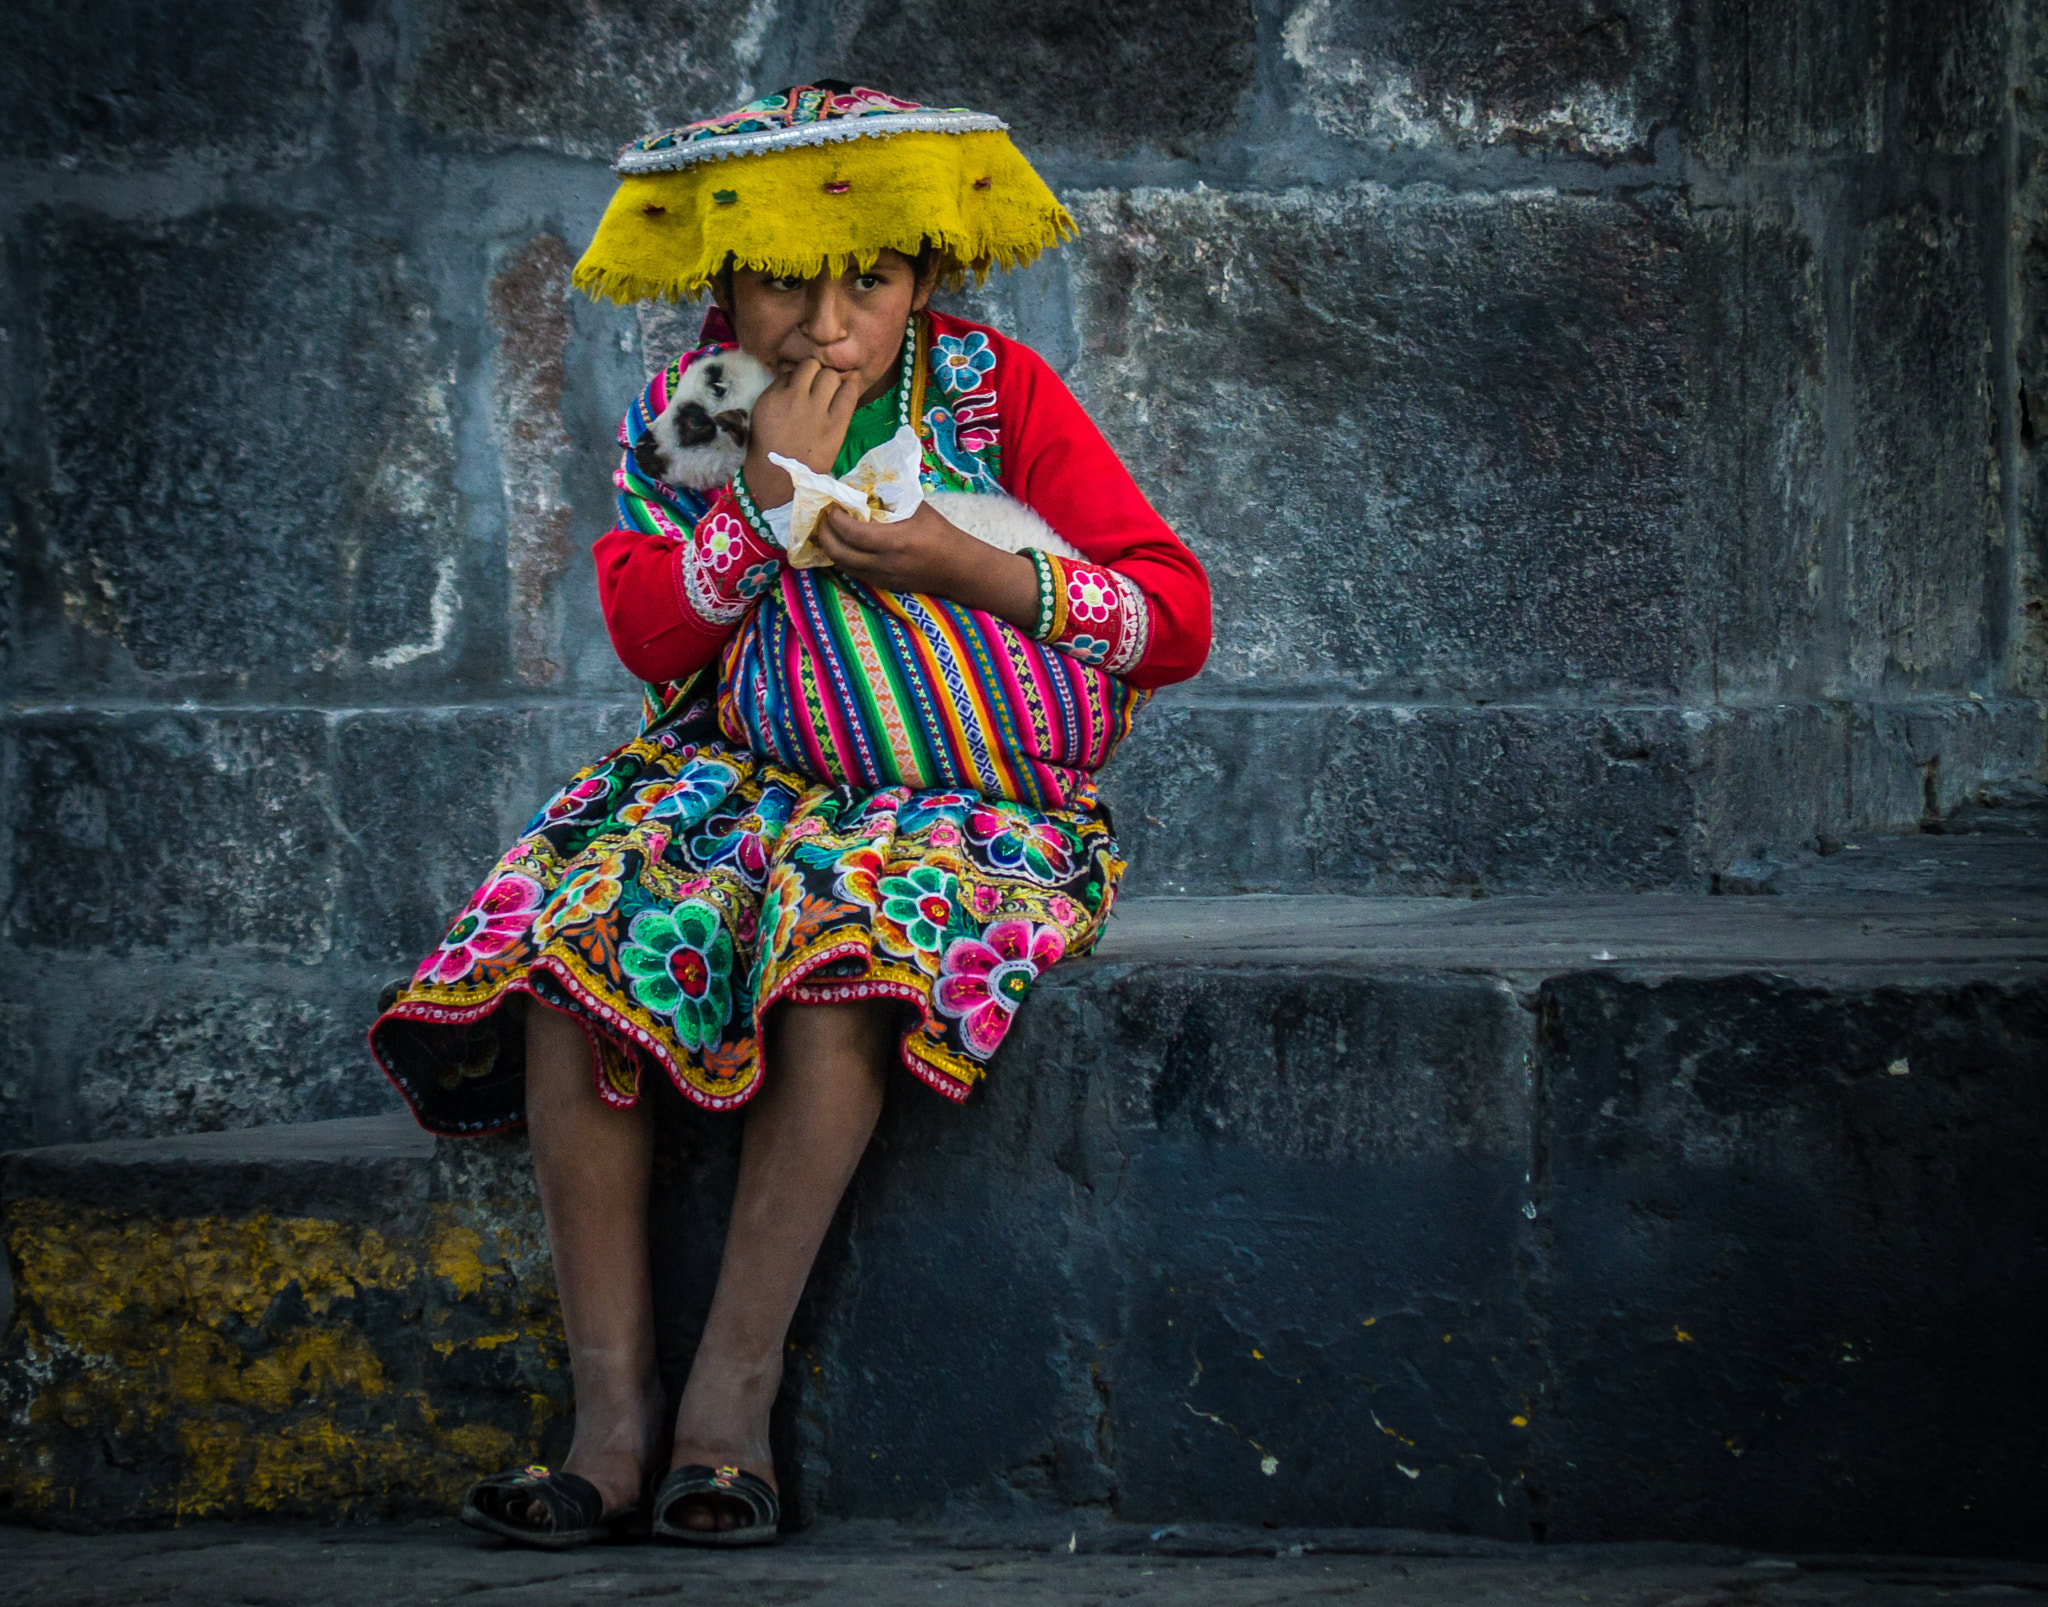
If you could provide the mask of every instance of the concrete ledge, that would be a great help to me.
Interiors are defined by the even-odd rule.
[[[797,1515],[1042,1517],[1413,1529],[1511,1542],[1638,1540],[2038,1555],[2048,1380],[2032,1360],[2048,1309],[2038,1157],[2048,1140],[2048,911],[2039,841],[1979,834],[1862,843],[1805,868],[1807,897],[1130,901],[1098,957],[1061,971],[1037,994],[983,1090],[963,1109],[899,1087],[795,1324],[776,1432],[784,1486]],[[377,1120],[17,1154],[0,1171],[18,1311],[0,1353],[1,1481],[16,1516],[105,1522],[187,1515],[441,1513],[475,1471],[561,1452],[569,1393],[522,1139],[439,1146]],[[667,1105],[654,1234],[665,1371],[682,1377],[714,1278],[738,1125]]]

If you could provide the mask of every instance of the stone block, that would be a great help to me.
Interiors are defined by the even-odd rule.
[[[1937,820],[1986,797],[1998,798],[2040,783],[2044,755],[2048,755],[2048,706],[2029,700],[1926,699],[1910,703],[1874,705],[1849,722],[1847,771],[1855,797],[1854,824],[1894,825]]]
[[[1675,708],[1567,709],[1512,706],[1475,707],[1161,700],[1148,708],[1103,780],[1131,866],[1127,884],[1132,892],[1173,893],[1302,890],[1364,892],[1479,892],[1541,887],[1623,890],[1688,884],[1705,875],[1691,770],[1692,734]]]
[[[1838,688],[1846,657],[1838,605],[1828,579],[1839,554],[1840,520],[1831,516],[1831,490],[1842,476],[1831,443],[1827,366],[1830,345],[1819,252],[1796,215],[1761,205],[1701,210],[1689,257],[1690,302],[1696,319],[1689,412],[1696,421],[1688,501],[1703,571],[1695,630],[1711,647],[1711,684],[1717,697],[1739,701],[1828,694]]]
[[[505,1208],[483,1188],[437,1199],[432,1144],[404,1116],[29,1152],[0,1167],[0,1234],[15,1272],[15,1314],[0,1350],[0,1409],[9,1424],[0,1469],[11,1510],[78,1525],[148,1516],[444,1516],[474,1477],[563,1449],[561,1384],[567,1374],[550,1279],[533,1254],[531,1188]]]
[[[1298,103],[1321,131],[1374,147],[1469,147],[1507,144],[1612,158],[1645,158],[1659,131],[1683,114],[1686,63],[1682,8],[1665,0],[1609,10],[1574,0],[1457,0],[1447,5],[1418,0],[1307,0],[1290,8],[1280,25],[1283,59],[1299,74]]]
[[[857,1233],[832,1275],[790,1359],[810,1374],[801,1379],[804,1413],[820,1417],[825,1510],[902,1516],[965,1499],[996,1504],[1082,1504],[1108,1494],[1097,1451],[1098,1393],[1112,1386],[1088,1381],[1103,1359],[1084,1323],[1106,1289],[1078,1290],[1067,1210],[1072,1187],[1042,1144],[1001,1158],[965,1134],[938,1131],[955,1112],[935,1110],[936,1096],[899,1078],[895,1090],[900,1110],[856,1197]],[[1077,1388],[1087,1408],[1078,1423],[1066,1400]]]
[[[1025,5],[993,0],[840,1],[823,8],[822,37],[805,57],[826,65],[800,71],[828,71],[930,104],[971,106],[1003,116],[1031,154],[1122,155],[1148,150],[1180,157],[1201,152],[1238,124],[1256,84],[1258,23],[1249,0],[1195,0],[1168,8],[1133,0],[1033,0]]]
[[[1119,1513],[1132,1518],[1407,1527],[1520,1537],[1526,1520],[1517,1486],[1522,1432],[1513,1424],[1534,1384],[1517,1272],[1528,1157],[1527,1017],[1509,988],[1493,979],[1226,971],[1175,965],[1079,982],[1097,996],[1086,1027],[1111,1081],[1118,1169],[1107,1230],[1123,1287],[1101,1323],[1112,1337],[1100,1364]]]
[[[1499,982],[1098,963],[1069,968],[1041,987],[975,1099],[956,1109],[902,1076],[794,1327],[777,1447],[802,1512],[906,1516],[964,1502],[1014,1513],[1101,1505],[1141,1518],[1256,1514],[1297,1523],[1449,1524],[1516,1534],[1512,1417],[1528,1387],[1512,1282],[1526,1158],[1528,1016]],[[709,1302],[734,1171],[738,1123],[685,1110],[666,1128],[655,1204],[657,1289],[665,1369],[679,1385]]]
[[[482,298],[491,350],[489,377],[490,462],[504,501],[505,683],[586,696],[609,694],[637,701],[640,688],[616,660],[599,602],[589,544],[618,521],[615,493],[619,421],[647,377],[634,345],[646,350],[650,333],[669,348],[656,367],[696,344],[697,322],[690,309],[644,309],[640,320],[574,293],[569,283],[575,254],[561,236],[543,231],[499,254]]]
[[[775,15],[701,0],[602,0],[572,6],[546,0],[429,0],[415,9],[416,46],[400,72],[399,105],[433,134],[530,145],[607,160],[626,142],[656,128],[673,126],[728,109],[751,81]]]
[[[155,224],[44,214],[30,232],[40,418],[34,449],[13,466],[27,615],[18,683],[78,695],[82,686],[151,686],[248,696],[310,676],[378,673],[380,685],[446,673],[489,608],[463,564],[447,354],[426,297],[396,238],[310,216],[229,208]]]
[[[1998,485],[1996,328],[1982,264],[1984,219],[1912,206],[1875,218],[1858,233],[1851,261],[1848,335],[1855,410],[1851,474],[1845,487],[1843,550],[1823,584],[1837,591],[1847,620],[1849,684],[1862,691],[1969,685],[1990,670],[1989,609],[1997,592],[1991,576],[2009,562]]]
[[[328,960],[310,977],[303,966],[96,958],[16,952],[8,964],[35,1005],[23,1010],[20,1049],[35,1053],[16,1073],[28,1096],[12,1133],[0,1133],[0,1148],[185,1134],[380,1114],[401,1108],[399,1098],[365,1061],[363,1042],[381,978],[376,969]],[[0,1070],[0,1088],[14,1079]]]
[[[1072,198],[1082,235],[1071,254],[1082,354],[1069,379],[1153,499],[1207,565],[1215,590],[1217,642],[1203,685],[1492,698],[1536,686],[1579,694],[1683,685],[1700,655],[1686,636],[1685,589],[1696,577],[1683,548],[1685,361],[1681,304],[1688,222],[1669,205],[1550,194],[1460,195],[1359,185],[1332,191],[1090,193]]]
[[[8,934],[22,946],[65,951],[190,953],[203,948],[246,947],[304,964],[325,958],[333,942],[336,832],[328,790],[328,745],[324,721],[317,715],[264,711],[247,713],[27,714],[13,721],[18,779],[6,800],[13,862]]]
[[[429,949],[540,806],[580,770],[631,738],[638,728],[638,704],[561,702],[523,707],[478,705],[356,713],[337,719],[332,786],[346,835],[337,847],[346,950],[376,964],[407,969]]]
[[[1761,975],[1646,983],[1605,975],[1557,977],[1542,988],[1539,1078],[1551,1128],[1539,1193],[1550,1388],[1532,1411],[1532,1449],[1545,1468],[1532,1497],[1552,1542],[1654,1534],[1677,1541],[1738,1538],[1753,1546],[1972,1552],[2012,1548],[2047,1493],[2038,1448],[2048,1391],[2034,1342],[2048,1311],[2039,1245],[2048,1227],[2035,1158],[2048,1131],[2048,998],[2039,981],[1813,986]]]
[[[16,999],[0,1005],[0,1151],[31,1146],[37,1139],[36,1098],[46,1063],[39,1041],[39,1010],[27,999]],[[10,975],[23,974],[18,961],[9,965]]]
[[[1792,154],[1871,153],[1892,147],[1975,154],[1990,147],[2004,108],[2012,9],[2005,6],[1931,6],[1898,0],[1712,0],[1697,15],[1698,99],[1690,119],[1695,151],[1719,167]]]
[[[1856,784],[1849,757],[1856,711],[1839,704],[1807,702],[1751,707],[1712,706],[1686,713],[1693,734],[1694,778],[1708,861],[1717,871],[1738,857],[1767,852],[1777,846],[1813,843],[1822,833],[1834,834],[1865,825],[1902,827],[1919,821],[1918,807],[1891,794],[1875,798]]]
[[[0,155],[36,159],[62,155],[99,161],[158,162],[176,155],[228,160],[301,161],[326,149],[335,100],[348,78],[329,0],[296,0],[280,5],[252,5],[243,0],[88,0],[75,4],[21,0],[0,14]]]

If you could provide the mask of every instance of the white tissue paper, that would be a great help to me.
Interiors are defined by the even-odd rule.
[[[924,500],[920,484],[922,449],[915,431],[906,424],[894,437],[869,451],[840,479],[817,473],[795,460],[770,452],[769,460],[789,473],[795,488],[786,541],[792,568],[826,567],[831,564],[813,538],[819,516],[827,506],[838,505],[864,522],[897,522],[909,517]]]

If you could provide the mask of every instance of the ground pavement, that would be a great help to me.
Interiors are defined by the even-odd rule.
[[[825,1523],[770,1550],[721,1554],[626,1543],[556,1555],[503,1547],[447,1522],[376,1528],[216,1524],[91,1536],[0,1528],[0,1560],[11,1600],[40,1607],[203,1603],[210,1607],[317,1607],[373,1601],[385,1607],[460,1601],[464,1607],[529,1607],[614,1600],[689,1602],[695,1607],[817,1607],[878,1603],[1168,1603],[1196,1607],[1360,1601],[1390,1607],[1460,1603],[1576,1607],[1897,1607],[1910,1603],[2020,1601],[2048,1595],[2048,1565],[1920,1558],[1784,1557],[1702,1546],[1519,1546],[1372,1531],[1275,1531],[1206,1527],[1053,1529],[1035,1526],[944,1531],[871,1523]]]

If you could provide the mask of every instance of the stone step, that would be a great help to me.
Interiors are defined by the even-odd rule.
[[[1101,951],[1042,985],[983,1089],[961,1109],[900,1086],[795,1323],[776,1440],[786,1491],[798,1516],[1077,1511],[1129,1521],[1403,1528],[1527,1541],[1685,1540],[1776,1547],[2041,1554],[2048,1219],[2048,846],[2029,832],[1969,832],[1871,840],[1764,875],[1785,897],[1128,900]],[[0,1367],[0,1486],[15,1517],[88,1523],[222,1515],[392,1516],[443,1511],[473,1473],[561,1453],[570,1389],[522,1139],[433,1144],[396,1116],[16,1152],[0,1171],[13,1300]],[[712,1284],[737,1125],[667,1105],[654,1230],[665,1371],[679,1378]]]

